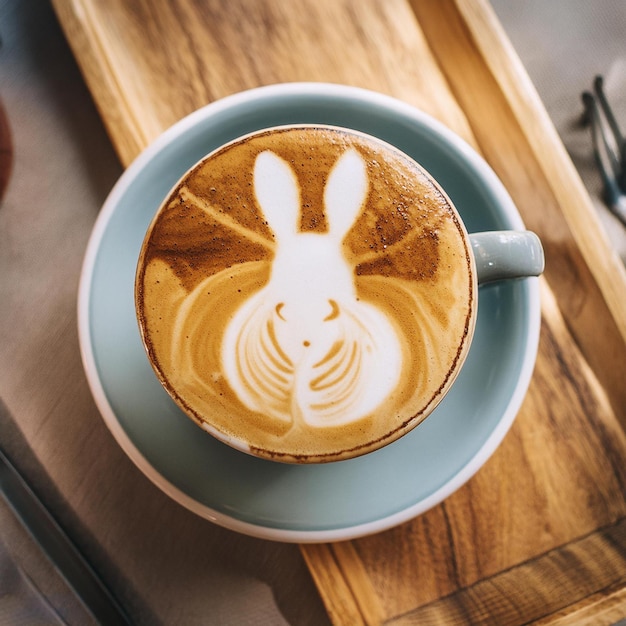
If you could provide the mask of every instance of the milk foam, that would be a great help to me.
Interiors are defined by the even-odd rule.
[[[366,166],[361,156],[353,149],[340,157],[330,174],[324,191],[324,205],[330,231],[324,234],[299,232],[300,194],[297,180],[287,163],[268,150],[257,157],[254,173],[256,199],[274,233],[276,246],[269,284],[242,305],[226,328],[221,354],[227,380],[244,405],[271,418],[290,423],[302,422],[317,428],[348,424],[372,413],[399,382],[402,360],[400,341],[391,323],[375,306],[358,300],[354,283],[353,270],[342,254],[341,243],[359,214],[368,190]]]
[[[287,163],[271,152],[262,152],[256,159],[254,178],[256,199],[275,235],[276,250],[269,284],[240,307],[227,328],[222,346],[222,358],[228,382],[248,409],[288,423],[302,422],[315,427],[336,426],[354,422],[373,412],[397,384],[400,376],[402,355],[399,338],[382,311],[357,299],[352,268],[342,254],[341,243],[359,213],[368,191],[366,165],[356,150],[348,150],[337,162],[329,176],[324,195],[324,205],[329,227],[328,233],[301,233],[298,228],[301,196],[297,180]]]

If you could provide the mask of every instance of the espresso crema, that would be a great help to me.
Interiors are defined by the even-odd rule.
[[[360,133],[328,127],[302,126],[261,131],[220,148],[191,169],[166,199],[148,230],[139,261],[136,280],[136,308],[143,341],[156,375],[180,407],[205,429],[234,446],[257,455],[286,462],[321,462],[349,458],[389,443],[411,429],[432,411],[455,379],[469,347],[476,316],[476,283],[469,241],[455,209],[437,184],[410,158],[390,146]]]

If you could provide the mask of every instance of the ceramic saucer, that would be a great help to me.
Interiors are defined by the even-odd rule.
[[[307,83],[264,87],[225,98],[190,115],[162,135],[126,171],[111,192],[96,223],[86,253],[79,292],[79,333],[83,362],[94,398],[110,431],[127,454],[150,479],[176,501],[209,520],[242,533],[274,540],[300,542],[334,541],[371,534],[401,523],[436,505],[466,482],[488,459],[511,426],[528,387],[537,352],[540,314],[537,278],[509,281],[480,288],[477,328],[469,356],[451,392],[427,420],[396,443],[360,458],[316,466],[290,466],[254,458],[218,442],[182,414],[159,384],[149,364],[141,342],[134,313],[133,288],[136,263],[145,232],[163,197],[189,167],[217,146],[256,129],[290,123],[321,123],[346,126],[380,137],[411,155],[437,178],[457,206],[470,232],[499,229],[523,229],[522,221],[508,194],[485,162],[464,142],[426,114],[391,98],[357,88]]]

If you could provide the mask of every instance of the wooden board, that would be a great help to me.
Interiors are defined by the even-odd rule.
[[[542,284],[542,329],[538,361],[529,392],[514,426],[494,456],[470,482],[436,508],[393,530],[350,542],[301,547],[334,624],[612,624],[626,613],[626,271],[609,247],[586,192],[528,78],[486,0],[386,0],[256,0],[207,1],[195,0],[52,0],[122,162],[127,164],[166,127],[204,104],[243,89],[276,82],[316,80],[356,85],[389,94],[431,113],[473,145],[486,157],[514,198],[527,225],[542,237],[548,262]]]

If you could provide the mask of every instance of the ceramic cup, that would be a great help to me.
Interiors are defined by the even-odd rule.
[[[392,144],[356,129],[318,124],[299,124],[260,129],[217,148],[189,169],[163,201],[145,237],[138,264],[135,295],[140,331],[151,365],[165,389],[186,414],[215,437],[240,450],[267,459],[291,463],[315,463],[344,460],[372,452],[400,438],[428,417],[451,389],[469,353],[477,317],[479,283],[537,276],[544,270],[543,251],[538,237],[529,231],[506,230],[468,234],[462,218],[444,188],[419,163]]]

